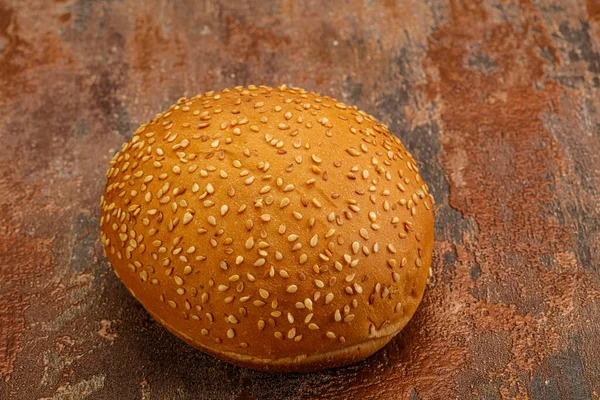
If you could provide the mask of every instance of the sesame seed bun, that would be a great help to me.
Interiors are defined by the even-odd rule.
[[[332,99],[296,88],[251,86],[185,98],[138,129],[111,161],[101,202],[101,234],[105,252],[120,279],[156,320],[192,346],[232,363],[256,369],[276,371],[306,371],[324,369],[356,362],[378,351],[407,324],[421,301],[430,270],[433,242],[433,198],[421,178],[414,160],[398,139],[370,115]]]

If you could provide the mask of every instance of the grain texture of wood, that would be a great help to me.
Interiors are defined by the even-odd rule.
[[[600,389],[600,4],[595,0],[501,0],[271,1],[174,1],[0,0],[0,389],[1,399],[310,399],[599,399]],[[357,365],[319,373],[291,375],[260,373],[228,365],[187,346],[154,322],[117,279],[102,255],[98,229],[99,205],[107,162],[133,129],[184,95],[232,86],[264,83],[297,85],[355,104],[389,125],[416,158],[437,201],[434,276],[419,310],[407,328],[382,351]]]

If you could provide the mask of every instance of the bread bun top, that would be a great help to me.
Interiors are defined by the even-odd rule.
[[[334,99],[297,88],[250,86],[184,98],[137,130],[132,137],[112,159],[101,204],[102,243],[116,273],[145,308],[177,334],[213,354],[226,353],[269,360],[335,352],[398,331],[413,314],[423,294],[431,262],[433,239],[433,201],[413,159],[399,140],[371,116]]]

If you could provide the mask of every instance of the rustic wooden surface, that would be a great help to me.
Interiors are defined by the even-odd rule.
[[[469,398],[596,399],[600,396],[600,4],[595,0],[404,0],[340,2],[255,1],[188,2],[178,1],[0,0],[0,399],[246,399],[348,399],[434,399]],[[227,365],[189,347],[156,325],[122,286],[103,257],[98,235],[99,201],[108,159],[134,128],[181,97],[212,89],[257,83],[297,85],[335,97],[376,115],[397,133],[417,159],[437,201],[434,277],[417,315],[401,335],[375,356],[355,366],[313,374],[293,375],[259,373]]]

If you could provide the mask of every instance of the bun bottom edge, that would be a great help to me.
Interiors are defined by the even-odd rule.
[[[350,365],[358,362],[372,355],[382,348],[404,328],[409,318],[401,324],[394,327],[394,331],[386,335],[381,335],[348,347],[328,352],[315,354],[309,354],[293,357],[271,358],[262,358],[231,352],[219,351],[198,343],[190,337],[178,331],[149,311],[150,315],[168,330],[176,336],[191,346],[205,353],[235,365],[263,372],[313,372]]]

